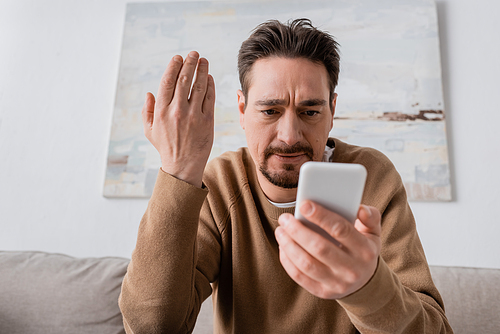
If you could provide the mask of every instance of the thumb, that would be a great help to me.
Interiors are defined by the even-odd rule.
[[[367,235],[367,234],[374,235],[380,238],[381,232],[381,215],[378,209],[372,206],[360,205],[358,213],[357,219],[354,226],[360,233]]]

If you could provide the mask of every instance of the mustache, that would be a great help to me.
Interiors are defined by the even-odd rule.
[[[291,146],[286,144],[278,146],[269,146],[265,149],[264,154],[264,158],[267,160],[271,155],[276,154],[287,154],[302,153],[309,157],[313,161],[313,150],[311,146],[307,144],[298,142]]]

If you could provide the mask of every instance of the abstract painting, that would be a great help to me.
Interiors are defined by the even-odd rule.
[[[352,144],[373,147],[383,152],[392,160],[402,177],[410,200],[441,201],[451,200],[451,189],[442,84],[436,5],[433,0],[341,0],[226,2],[213,1],[146,3],[132,3],[127,5],[118,82],[113,117],[104,190],[105,197],[150,197],[160,165],[159,155],[143,134],[141,110],[146,92],[156,93],[160,78],[169,60],[176,54],[186,56],[189,51],[196,50],[210,61],[211,73],[215,77],[217,93],[215,120],[215,140],[210,158],[246,145],[245,135],[239,124],[236,91],[240,88],[237,72],[237,53],[242,41],[248,37],[255,26],[269,19],[284,21],[303,17],[310,18],[315,26],[332,34],[340,44],[341,56],[341,71],[337,90],[338,96],[334,125],[330,135]]]

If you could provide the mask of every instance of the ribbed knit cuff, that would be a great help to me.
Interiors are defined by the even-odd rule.
[[[386,305],[393,299],[395,294],[400,290],[401,284],[399,280],[387,265],[383,259],[379,256],[378,266],[373,276],[368,283],[359,290],[348,296],[336,301],[349,313],[357,317],[361,317],[373,314],[378,311]]]
[[[162,211],[166,210],[170,211],[169,213],[175,212],[182,213],[183,220],[195,219],[197,222],[201,207],[208,193],[208,189],[197,187],[179,179],[165,172],[160,168],[152,195],[149,204]]]

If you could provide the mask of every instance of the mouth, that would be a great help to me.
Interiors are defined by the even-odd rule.
[[[301,162],[305,157],[308,161],[308,155],[304,153],[296,153],[290,154],[276,153],[272,155],[278,160],[284,163],[296,163]]]
[[[269,146],[265,149],[264,154],[264,164],[267,169],[267,161],[270,159],[276,163],[282,166],[287,166],[288,169],[292,168],[293,169],[299,165],[305,162],[313,159],[313,150],[311,146],[307,144],[301,143],[297,143],[291,146],[287,145],[275,146]]]

